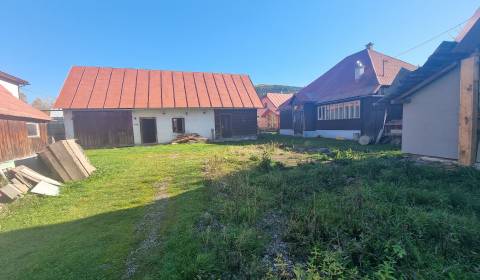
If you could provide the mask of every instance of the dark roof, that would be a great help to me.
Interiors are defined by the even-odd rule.
[[[135,108],[144,109],[167,108],[261,108],[262,104],[248,75],[193,72],[188,72],[119,68],[74,66],[70,71],[53,108],[72,109],[130,109]]]
[[[468,54],[451,51],[457,46],[457,42],[448,42],[446,41],[441,43],[431,56],[427,60],[424,65],[416,70],[409,73],[402,73],[389,89],[386,89],[385,94],[387,95],[379,102],[383,102],[393,100],[397,103],[401,99],[408,96],[420,88],[437,78],[439,74],[444,74],[446,70],[449,70],[462,59],[468,56]]]
[[[19,85],[28,85],[29,83],[29,82],[14,76],[4,72],[0,71],[0,78],[1,80],[5,80],[14,84]]]
[[[403,68],[410,70],[416,69],[416,66],[367,48],[345,58],[328,71],[296,94],[294,103],[301,103],[310,102],[321,103],[371,95],[377,93],[380,87],[390,85],[399,71]],[[355,67],[358,61],[364,65],[364,73],[359,80],[355,80]]]
[[[39,120],[45,121],[50,120],[50,117],[41,111],[36,109],[24,102],[15,97],[6,89],[0,85],[0,116],[11,116],[21,118]]]
[[[434,52],[427,60],[423,66],[407,75],[404,75],[395,81],[391,87],[385,91],[386,95],[380,102],[393,102],[400,103],[420,89],[452,70],[459,64],[461,60],[469,56],[480,48],[480,9],[478,9],[465,25],[454,41],[445,41],[440,44]]]

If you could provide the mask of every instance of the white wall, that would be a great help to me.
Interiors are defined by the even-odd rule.
[[[413,95],[409,103],[403,104],[402,145],[402,151],[407,153],[454,159],[458,159],[458,125],[459,121],[458,117],[459,113],[460,68],[458,67],[421,89]]]
[[[358,139],[358,135],[360,135],[361,131],[359,130],[318,130],[314,131],[304,131],[303,133],[303,137],[320,137],[337,139],[338,138],[350,140],[354,140]]]
[[[294,134],[294,130],[292,129],[280,129],[279,132],[282,135],[286,135],[293,136]]]
[[[11,93],[16,97],[19,98],[19,89],[18,85],[14,84],[11,83],[0,79],[0,85],[2,85],[4,87]]]
[[[65,133],[66,139],[74,139],[74,127],[72,115],[72,111],[68,110],[64,110],[66,111],[63,111],[64,121]]]
[[[157,133],[157,139],[159,143],[166,143],[174,139],[178,135],[172,131],[172,118],[185,118],[185,133],[197,133],[202,136],[212,139],[212,132],[215,128],[214,111],[213,109],[161,109],[157,110],[132,110],[134,141],[135,144],[142,144],[140,128],[140,117],[156,117]]]

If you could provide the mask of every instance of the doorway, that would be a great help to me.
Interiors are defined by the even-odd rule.
[[[300,111],[295,111],[293,114],[294,135],[303,135],[304,125],[304,111],[302,110]]]
[[[140,126],[141,134],[142,144],[148,144],[157,143],[157,138],[156,119],[154,118],[140,118]]]
[[[231,115],[220,115],[220,121],[221,137],[224,138],[231,138],[232,136],[231,119]]]

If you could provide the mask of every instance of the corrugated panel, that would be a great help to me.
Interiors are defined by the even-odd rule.
[[[95,67],[86,67],[79,85],[72,103],[71,108],[87,108],[95,83],[99,69]]]
[[[174,91],[175,107],[181,108],[185,108],[188,107],[187,102],[185,91],[185,87],[183,78],[183,74],[180,72],[173,72],[173,81]]]
[[[229,108],[233,107],[233,104],[231,99],[224,81],[222,75],[220,74],[213,74],[213,76],[221,101],[223,105],[223,107]]]
[[[162,74],[162,107],[165,108],[174,108],[175,106],[174,96],[173,91],[173,81],[172,72],[170,71],[163,71]]]
[[[203,78],[203,74],[198,72],[193,74],[195,86],[196,88],[199,101],[199,106],[202,107],[212,107],[206,86],[205,82]],[[222,105],[220,104],[219,108]]]
[[[123,69],[113,69],[111,76],[109,87],[107,92],[107,96],[104,104],[104,108],[119,108],[120,100],[122,92],[123,81],[124,77],[125,70]]]
[[[237,108],[244,107],[244,105],[237,91],[232,79],[230,75],[222,75],[224,80],[231,99],[233,104],[233,107],[239,107]]]
[[[135,94],[135,100],[134,107],[137,108],[148,108],[149,106],[149,71],[145,70],[138,70],[137,78],[137,82]]]
[[[160,108],[162,107],[162,103],[161,82],[161,71],[150,71],[149,93],[149,108]]]
[[[104,108],[108,109],[155,108],[258,108],[262,106],[253,86],[248,76],[216,73],[188,72],[114,68],[102,67],[73,67],[70,72],[55,104],[55,108],[94,109]]]
[[[62,89],[58,98],[55,103],[55,108],[70,108],[76,92],[84,71],[86,67],[79,67],[75,66],[71,68],[71,69],[65,81]]]
[[[110,68],[101,68],[98,73],[98,74],[90,99],[88,106],[88,108],[103,108],[106,97],[112,71],[112,69]]]
[[[133,108],[134,106],[135,98],[136,84],[137,74],[137,70],[133,69],[126,69],[123,84],[121,97],[120,102],[120,108]]]
[[[199,106],[199,97],[198,97],[194,79],[193,77],[193,73],[189,72],[184,72],[183,75],[185,88],[186,96],[188,103],[188,107],[191,108],[198,108]]]
[[[219,94],[214,78],[212,73],[204,73],[203,77],[206,85],[207,91],[208,94],[210,98],[211,106],[215,108],[219,108],[224,107],[220,97]]]

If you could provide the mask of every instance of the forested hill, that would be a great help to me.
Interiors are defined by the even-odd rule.
[[[256,91],[259,96],[261,97],[265,95],[265,94],[269,92],[276,93],[295,93],[302,89],[301,87],[282,85],[274,85],[260,84],[255,86]]]

